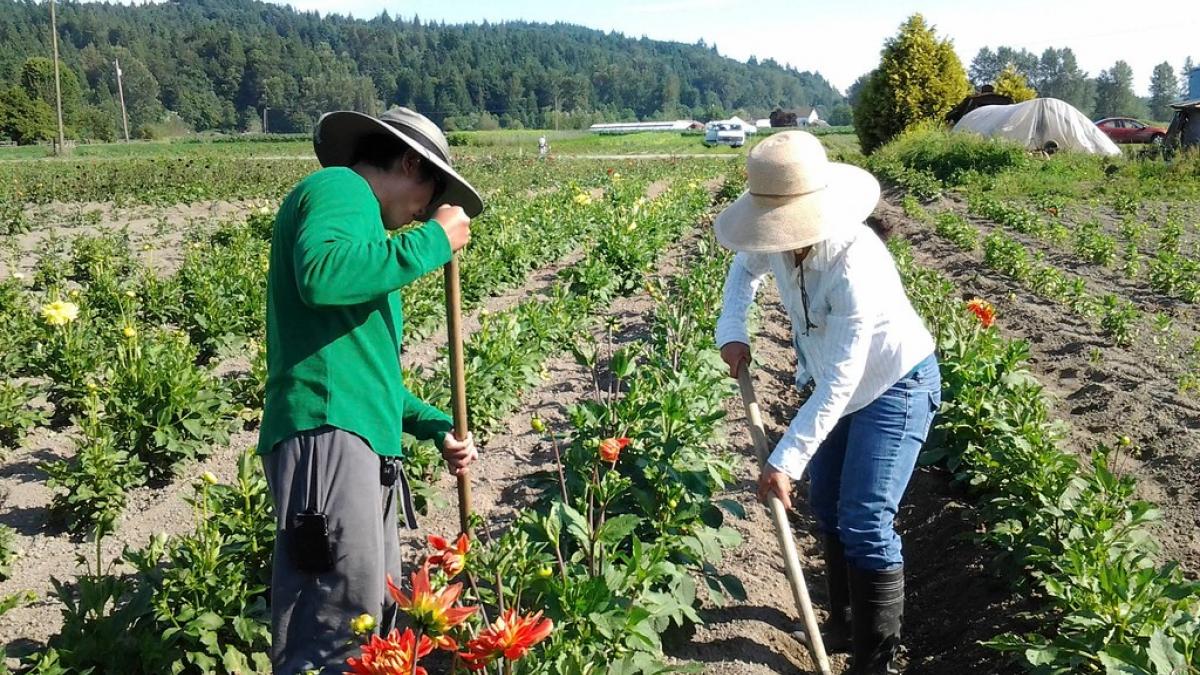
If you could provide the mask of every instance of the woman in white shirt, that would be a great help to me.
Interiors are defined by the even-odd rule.
[[[726,282],[716,341],[733,377],[751,359],[745,317],[766,274],[773,274],[792,325],[799,387],[812,380],[815,386],[769,458],[757,484],[760,500],[774,493],[790,508],[791,483],[809,468],[810,504],[824,538],[831,612],[825,645],[829,651],[850,651],[853,674],[896,673],[904,595],[902,545],[892,523],[940,402],[940,381],[934,341],[908,299],[891,256],[876,234],[863,223],[879,199],[879,185],[869,173],[852,166],[829,162],[817,138],[797,131],[776,134],[754,147],[747,163],[748,191],[717,217],[715,234],[722,245],[736,252]]]

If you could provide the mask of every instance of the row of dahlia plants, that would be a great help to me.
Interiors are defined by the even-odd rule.
[[[1158,510],[1136,496],[1134,476],[1122,471],[1122,455],[1134,449],[1125,435],[1083,457],[1065,448],[1062,424],[1053,419],[1041,386],[1028,371],[1028,343],[1003,337],[997,329],[996,309],[984,299],[969,300],[964,311],[945,311],[958,302],[956,288],[940,273],[917,266],[902,241],[891,246],[913,302],[938,337],[945,402],[921,461],[947,468],[955,480],[978,498],[979,518],[986,524],[979,538],[996,549],[995,569],[1011,578],[1020,590],[1041,600],[1034,632],[996,636],[986,644],[1013,656],[1034,673],[1137,673],[1159,675],[1200,672],[1200,584],[1185,577],[1176,563],[1158,564],[1159,547],[1149,532]]]
[[[463,535],[453,542],[431,535],[431,553],[404,586],[389,582],[389,591],[407,617],[406,628],[379,637],[370,617],[359,617],[353,627],[369,638],[348,665],[360,674],[421,673],[426,669],[510,673],[660,672],[671,667],[660,635],[670,627],[700,622],[699,605],[745,598],[740,580],[717,569],[723,550],[741,543],[737,532],[724,523],[727,513],[744,516],[739,504],[717,495],[733,478],[734,464],[722,449],[723,402],[733,393],[713,344],[708,308],[726,260],[710,253],[712,242],[704,239],[690,272],[669,285],[655,282],[646,289],[657,301],[649,338],[621,344],[615,324],[599,339],[584,338],[575,348],[576,360],[592,372],[591,394],[570,409],[568,430],[560,433],[537,416],[530,421],[552,463],[535,477],[541,496],[501,533],[477,521],[478,537]]]

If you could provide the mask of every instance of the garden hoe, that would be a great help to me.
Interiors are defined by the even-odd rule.
[[[808,644],[821,675],[831,675],[831,669],[804,578],[791,528],[784,505],[778,497],[771,496],[767,504],[784,561],[785,570],[790,584],[794,600],[804,622]],[[738,383],[745,408],[747,421],[760,467],[766,463],[769,452],[767,438],[748,365],[744,363],[738,372]]]
[[[444,269],[451,382],[451,398],[454,436],[459,440],[464,440],[468,433],[464,351],[461,324],[461,291],[458,255],[454,254]],[[470,534],[471,492],[469,468],[457,476],[458,499],[461,533]]]

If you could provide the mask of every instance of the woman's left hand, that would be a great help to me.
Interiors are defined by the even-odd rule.
[[[757,495],[760,502],[766,504],[770,496],[777,496],[787,510],[792,509],[791,498],[792,483],[789,476],[768,463],[763,469],[758,480]]]

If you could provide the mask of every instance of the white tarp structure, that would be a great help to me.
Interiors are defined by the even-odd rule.
[[[1122,154],[1117,145],[1080,111],[1064,101],[1051,98],[1039,98],[1011,105],[994,105],[978,108],[965,115],[954,127],[954,131],[977,133],[990,138],[1004,138],[1024,144],[1029,150],[1041,150],[1051,141],[1061,150],[1076,151],[1113,156]]]
[[[709,125],[721,125],[719,124],[731,125],[739,128],[746,134],[752,134],[757,133],[758,129],[755,124],[746,121],[735,115],[727,120],[709,122]]]

